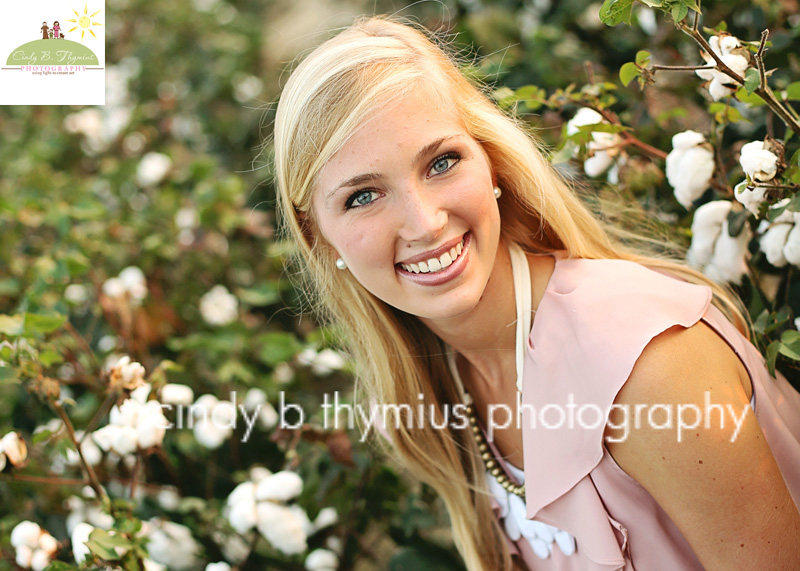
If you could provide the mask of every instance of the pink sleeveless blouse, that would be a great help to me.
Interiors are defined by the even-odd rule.
[[[755,414],[796,505],[800,506],[800,396],[779,372],[776,379],[769,376],[763,356],[711,303],[711,288],[693,284],[629,261],[571,259],[562,251],[555,253],[555,269],[536,312],[526,348],[521,405],[531,405],[539,421],[542,408],[552,403],[567,410],[571,401],[578,407],[589,402],[606,412],[630,374],[639,355],[652,338],[676,324],[688,328],[702,319],[725,340],[743,363],[752,383]],[[573,535],[576,549],[569,556],[554,548],[546,558],[538,557],[525,537],[508,543],[529,569],[538,571],[703,570],[689,543],[651,495],[615,463],[603,441],[604,421],[595,428],[530,429],[530,408],[522,410],[523,442],[527,516]],[[495,501],[495,514],[500,518],[500,505]]]

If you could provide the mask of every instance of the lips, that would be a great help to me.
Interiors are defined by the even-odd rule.
[[[464,238],[463,235],[459,242],[439,256],[435,257],[428,257],[416,263],[400,263],[402,269],[408,272],[419,273],[434,273],[442,270],[448,267],[457,260],[463,251]]]
[[[403,261],[395,266],[396,272],[402,277],[418,284],[429,286],[444,284],[460,275],[468,263],[471,240],[471,234],[467,233],[462,236],[445,244],[441,247]]]

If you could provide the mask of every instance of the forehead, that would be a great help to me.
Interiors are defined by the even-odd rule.
[[[315,192],[335,184],[348,177],[370,171],[384,163],[395,164],[405,158],[408,153],[412,155],[431,142],[442,137],[469,134],[454,105],[446,106],[419,92],[402,98],[369,114],[319,172]]]

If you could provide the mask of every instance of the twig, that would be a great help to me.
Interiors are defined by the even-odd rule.
[[[753,181],[753,184],[746,186],[747,190],[752,190],[755,188],[761,188],[779,190],[797,191],[800,190],[800,185],[796,184],[783,185],[777,184],[766,184]]]
[[[83,442],[90,434],[113,405],[119,395],[116,390],[112,390],[106,398],[106,399],[102,405],[97,411],[89,422],[80,441],[81,445]]]
[[[66,321],[64,327],[69,333],[78,343],[90,357],[98,371],[102,370],[102,364],[98,360],[95,354],[84,337],[79,333],[69,321]]]
[[[704,65],[690,66],[678,66],[658,65],[654,65],[648,69],[651,71],[686,71],[707,70],[711,70],[715,69],[715,66]]]
[[[743,86],[745,82],[743,78],[723,62],[721,58],[717,55],[703,36],[698,30],[688,27],[682,22],[678,24],[679,29],[694,39],[700,46],[714,61],[718,70],[732,79],[738,84]],[[753,91],[762,98],[770,109],[780,117],[789,128],[800,136],[800,124],[775,96],[765,81],[764,87],[760,86]]]
[[[61,418],[66,427],[71,440],[76,449],[83,467],[87,474],[91,486],[97,495],[97,497],[102,499],[104,504],[110,507],[110,500],[106,492],[100,483],[93,468],[85,459],[80,445],[76,437],[74,428],[68,416],[60,403],[51,398],[50,402],[53,407]]]
[[[762,31],[760,43],[758,50],[754,58],[755,59],[760,76],[760,89],[765,90],[767,87],[766,74],[763,61],[763,57],[766,47],[766,42],[769,36],[769,30],[767,29]]]
[[[141,455],[136,453],[136,460],[132,471],[131,478],[130,490],[129,495],[130,499],[134,499],[141,463]]]
[[[667,153],[659,149],[645,143],[627,131],[624,131],[619,133],[623,140],[623,146],[632,145],[641,150],[652,158],[663,160],[667,158]],[[611,124],[622,126],[621,122],[615,114],[605,109],[594,108],[586,106],[596,111]]]
[[[48,476],[37,476],[21,474],[12,472],[13,473],[4,476],[9,477],[14,480],[25,481],[37,483],[59,485],[80,486],[82,487],[91,483],[87,480],[83,479],[50,477]]]

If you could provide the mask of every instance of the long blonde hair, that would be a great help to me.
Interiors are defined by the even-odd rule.
[[[282,93],[277,112],[274,134],[276,174],[280,219],[284,233],[294,241],[298,262],[308,280],[309,299],[317,299],[319,313],[340,326],[359,366],[356,388],[357,402],[408,405],[415,411],[421,394],[434,411],[433,423],[442,426],[442,408],[459,402],[445,357],[444,344],[414,316],[408,315],[380,301],[356,281],[349,272],[334,269],[335,252],[316,229],[310,198],[319,172],[367,118],[389,102],[420,88],[457,112],[469,132],[486,150],[503,197],[499,202],[503,238],[533,253],[565,249],[570,257],[627,259],[676,274],[691,282],[712,286],[715,302],[743,332],[748,332],[748,322],[732,294],[679,262],[647,255],[627,245],[620,232],[597,219],[550,165],[536,142],[515,120],[503,114],[481,90],[465,78],[437,39],[415,25],[386,17],[365,17],[314,50],[293,72]],[[386,425],[393,445],[389,449],[412,473],[437,491],[449,512],[454,540],[469,570],[515,568],[503,532],[493,514],[485,480],[485,471],[470,430],[418,428],[396,422]]]

